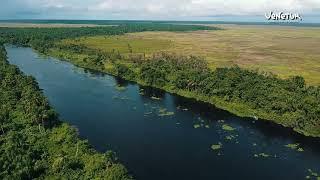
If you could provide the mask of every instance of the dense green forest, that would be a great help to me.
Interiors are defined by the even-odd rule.
[[[111,152],[103,153],[98,153],[91,149],[87,142],[79,139],[76,130],[68,125],[59,121],[58,117],[54,110],[50,107],[47,100],[43,95],[36,82],[32,77],[23,75],[17,67],[8,63],[4,47],[1,44],[0,49],[0,147],[0,179],[91,179],[95,178],[106,179],[131,179],[124,166],[118,163],[115,154]]]
[[[202,101],[210,102],[218,107],[222,108],[241,116],[246,116],[270,120],[283,125],[303,134],[313,136],[320,136],[320,91],[319,87],[307,86],[302,77],[297,76],[286,80],[277,78],[276,76],[268,73],[261,73],[236,67],[224,68],[219,68],[215,70],[210,70],[207,65],[204,59],[197,57],[186,57],[163,53],[155,54],[151,57],[133,54],[128,56],[123,55],[111,49],[107,52],[89,48],[79,45],[62,45],[56,42],[65,38],[74,38],[84,36],[121,34],[129,32],[152,31],[187,31],[217,29],[213,27],[182,25],[154,24],[128,24],[110,27],[80,28],[26,28],[14,29],[4,28],[0,29],[0,36],[3,42],[33,47],[40,52],[58,57],[70,61],[79,66],[101,71],[125,78],[142,84],[156,87],[188,97],[192,97]]]

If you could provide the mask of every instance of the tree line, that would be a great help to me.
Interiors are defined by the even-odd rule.
[[[93,150],[89,145],[87,141],[81,140],[77,137],[77,133],[75,129],[60,121],[57,114],[51,107],[39,88],[35,79],[30,76],[23,75],[17,67],[8,63],[4,47],[1,44],[0,49],[0,155],[0,179],[91,179],[95,178],[116,180],[121,179],[131,179],[125,167],[118,162],[114,152],[99,153]]]
[[[170,24],[148,23],[139,24],[131,23],[126,24],[119,24],[114,26],[102,27],[80,27],[74,28],[70,27],[54,28],[10,28],[0,27],[0,42],[7,43],[24,46],[30,46],[36,49],[40,52],[43,53],[54,45],[54,42],[63,39],[80,37],[85,36],[108,35],[121,35],[125,33],[137,32],[148,31],[185,31],[208,30],[217,30],[220,28],[206,26],[190,25],[176,25]]]
[[[191,92],[202,97],[200,99],[211,102],[218,101],[211,98],[216,96],[228,110],[242,112],[245,116],[258,117],[274,121],[287,127],[291,127],[297,131],[306,135],[320,136],[320,88],[306,85],[303,77],[299,76],[295,76],[288,79],[280,79],[275,75],[268,73],[261,73],[254,71],[241,68],[237,66],[226,68],[218,68],[214,70],[209,69],[204,59],[196,57],[187,57],[163,54],[154,57],[139,66],[141,71],[136,76],[148,84],[157,87],[164,87],[176,92],[182,91],[187,92]]]

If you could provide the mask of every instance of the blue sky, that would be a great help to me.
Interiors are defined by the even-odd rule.
[[[118,19],[141,20],[213,20],[242,21],[265,21],[264,14],[273,11],[281,11],[301,14],[304,22],[320,22],[320,0],[1,0],[0,15],[0,19]]]

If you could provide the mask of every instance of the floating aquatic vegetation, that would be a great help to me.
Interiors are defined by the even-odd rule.
[[[288,144],[284,146],[287,147],[291,149],[296,150],[299,152],[303,152],[305,150],[301,147],[298,147],[301,145],[298,143],[294,143],[296,144]]]
[[[202,126],[199,124],[194,124],[193,127],[196,128],[200,128]]]
[[[233,131],[236,130],[232,127],[226,124],[223,124],[222,127],[223,130],[229,131]]]
[[[218,123],[224,123],[226,121],[222,120],[218,120]]]
[[[174,112],[167,111],[167,109],[165,108],[161,108],[160,107],[158,116],[170,116],[174,115]]]
[[[265,158],[270,157],[270,155],[265,153],[262,153],[258,154],[254,154],[254,157],[261,157]]]
[[[205,128],[210,128],[210,126],[209,125],[205,125]]]
[[[234,139],[230,136],[226,136],[225,139],[227,140],[231,140]]]
[[[297,149],[299,145],[299,143],[295,143],[297,144],[290,144],[284,145],[287,147],[293,149]]]
[[[180,109],[183,111],[188,111],[189,109],[188,108],[184,108],[180,106],[177,106],[177,109],[181,110]]]
[[[218,150],[222,148],[222,143],[220,142],[217,144],[215,144],[211,145],[211,149],[214,150]]]
[[[128,100],[130,100],[130,98],[123,96],[113,96],[113,99]]]
[[[305,177],[308,179],[312,179],[310,178],[313,177],[317,179],[318,180],[320,180],[320,174],[317,173],[310,169],[308,169],[309,175]]]
[[[160,100],[162,99],[154,96],[152,96],[151,99],[156,100]]]
[[[237,137],[233,135],[229,135],[225,137],[226,140],[230,140],[230,141],[236,138]]]
[[[257,146],[257,144],[255,143],[251,144],[254,146]]]
[[[140,89],[139,92],[140,95],[145,95],[144,89]]]
[[[126,90],[126,87],[117,85],[116,87],[115,85],[115,89],[119,91],[123,91]]]
[[[162,106],[159,110],[159,113],[163,113],[167,111],[167,109],[166,108],[162,108]]]
[[[174,115],[174,112],[167,112],[163,113],[160,113],[159,116],[170,116]]]

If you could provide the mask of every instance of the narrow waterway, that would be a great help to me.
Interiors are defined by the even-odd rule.
[[[51,104],[60,115],[61,119],[78,128],[81,138],[87,139],[94,148],[102,152],[109,150],[115,151],[122,162],[136,179],[147,180],[180,180],[245,179],[291,179],[304,179],[311,174],[308,169],[320,173],[320,139],[308,138],[298,135],[290,130],[271,123],[247,118],[241,118],[207,104],[170,94],[156,89],[145,87],[104,74],[93,72],[76,67],[69,63],[52,58],[40,56],[31,49],[12,46],[6,46],[9,62],[16,65],[26,74],[35,77],[41,88]],[[297,148],[293,149],[285,146],[298,143]]]

